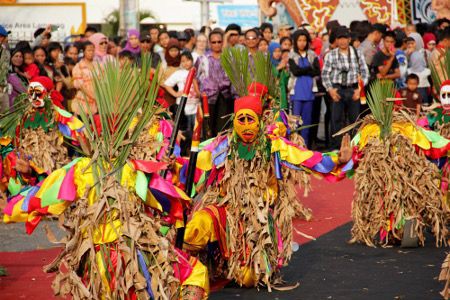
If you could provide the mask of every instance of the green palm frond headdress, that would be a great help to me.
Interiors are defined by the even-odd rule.
[[[142,55],[140,70],[130,63],[120,67],[119,62],[115,60],[108,61],[102,65],[97,65],[93,72],[93,81],[95,96],[102,131],[97,130],[94,115],[91,111],[81,111],[80,116],[86,128],[85,134],[92,150],[88,155],[92,157],[92,163],[100,174],[96,174],[98,179],[113,173],[117,173],[117,178],[121,178],[121,170],[130,155],[131,148],[146,125],[150,121],[156,110],[154,106],[158,88],[156,79],[150,81],[151,71],[151,55]],[[129,130],[135,118],[139,119],[133,131]],[[158,68],[153,78],[158,78]]]

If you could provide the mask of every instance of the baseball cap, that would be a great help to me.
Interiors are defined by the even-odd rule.
[[[293,30],[294,28],[292,25],[285,23],[283,25],[282,23],[279,27],[279,30],[283,29],[288,30]]]
[[[348,28],[344,26],[340,26],[336,31],[336,38],[350,38],[350,32]]]
[[[9,35],[11,32],[12,31],[7,31],[4,26],[0,25],[0,36],[5,36],[5,37]]]

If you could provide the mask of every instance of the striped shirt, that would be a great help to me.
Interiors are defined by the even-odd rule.
[[[358,84],[359,75],[364,83],[367,84],[369,79],[369,71],[366,63],[364,57],[359,50],[352,47],[349,48],[350,57],[339,52],[339,48],[334,49],[328,53],[325,57],[322,73],[322,82],[327,91],[335,84],[339,85],[348,86]],[[355,54],[355,49],[357,52],[357,56]]]

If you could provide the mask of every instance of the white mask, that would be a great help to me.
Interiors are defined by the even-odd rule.
[[[37,82],[31,82],[28,87],[28,92],[27,90],[28,95],[28,99],[34,108],[40,108],[44,106],[45,104],[44,100],[47,94],[47,90],[45,88],[41,83]]]

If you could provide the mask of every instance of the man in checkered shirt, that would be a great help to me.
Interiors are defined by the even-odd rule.
[[[346,115],[350,123],[355,122],[360,112],[360,90],[358,86],[359,78],[363,81],[365,86],[368,82],[369,78],[369,71],[363,55],[360,51],[350,46],[350,31],[345,26],[341,26],[336,30],[336,35],[338,47],[329,52],[325,57],[322,73],[322,81],[324,86],[332,99],[331,108],[331,135],[342,129],[345,125]],[[332,138],[331,148],[338,149],[341,142],[341,137]]]

